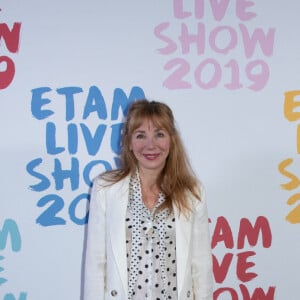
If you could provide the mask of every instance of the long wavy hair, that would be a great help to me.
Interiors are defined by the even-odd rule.
[[[165,196],[165,201],[160,208],[167,208],[171,209],[173,204],[177,205],[178,210],[184,214],[188,213],[191,209],[190,204],[186,196],[188,192],[192,193],[196,199],[201,200],[201,196],[198,181],[192,169],[178,131],[175,126],[175,121],[172,111],[169,106],[161,102],[154,101],[150,101],[146,99],[142,99],[134,102],[130,105],[125,123],[122,130],[120,161],[120,165],[119,169],[102,174],[102,177],[107,181],[112,184],[121,180],[130,174],[135,174],[137,167],[137,161],[133,153],[130,149],[131,138],[134,131],[142,124],[144,120],[150,120],[158,128],[162,128],[166,130],[170,136],[170,150],[165,165],[157,179],[157,184]]]

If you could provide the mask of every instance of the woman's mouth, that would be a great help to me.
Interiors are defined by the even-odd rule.
[[[143,154],[144,157],[148,160],[154,160],[158,157],[159,157],[160,154]]]

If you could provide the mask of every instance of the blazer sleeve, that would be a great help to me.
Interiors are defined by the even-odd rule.
[[[106,259],[105,234],[105,199],[104,188],[100,186],[99,179],[95,179],[92,190],[91,195],[89,211],[89,220],[87,230],[87,238],[85,252],[84,285],[84,300],[97,300],[104,299],[105,284],[106,278],[105,279]]]
[[[213,300],[213,282],[212,259],[211,242],[209,228],[208,215],[206,203],[204,197],[202,197],[201,201],[197,201],[195,204],[194,215],[194,219],[192,233],[192,269],[193,291],[195,300]]]

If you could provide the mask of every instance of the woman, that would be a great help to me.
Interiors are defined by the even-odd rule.
[[[150,299],[181,299],[212,300],[212,265],[207,210],[201,191],[201,187],[191,169],[179,135],[175,127],[173,113],[167,105],[159,102],[144,100],[133,102],[129,109],[122,136],[122,148],[120,158],[121,166],[118,170],[107,172],[97,177],[94,183],[91,200],[86,253],[84,300],[123,299],[137,300]]]

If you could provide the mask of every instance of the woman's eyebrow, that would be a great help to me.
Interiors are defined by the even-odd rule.
[[[134,133],[145,133],[145,131],[140,129],[136,129],[135,131],[134,129]]]
[[[156,131],[167,130],[165,128],[161,127],[155,127],[154,129],[155,133]],[[146,131],[141,129],[137,129],[132,132],[136,133],[145,133]]]

